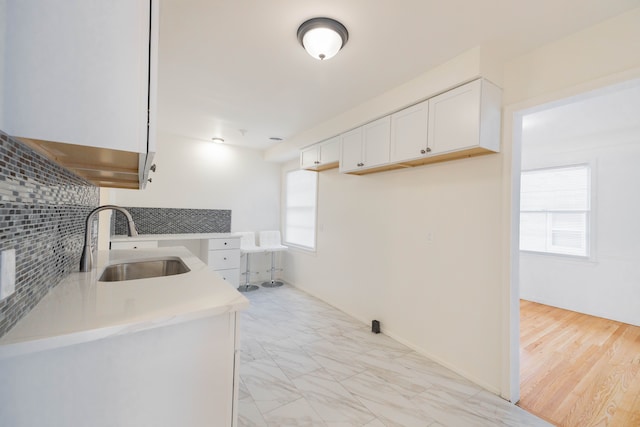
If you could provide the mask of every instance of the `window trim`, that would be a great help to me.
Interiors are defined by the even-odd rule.
[[[282,201],[283,205],[282,216],[283,244],[290,248],[302,251],[308,253],[316,253],[317,249],[318,221],[318,204],[319,182],[319,173],[316,171],[311,171],[297,167],[295,168],[283,170],[282,190],[283,194]],[[287,205],[288,201],[287,184],[287,180],[289,173],[303,171],[317,174],[316,175],[314,210],[313,247],[310,247],[288,241],[287,230]]]
[[[583,211],[571,211],[574,212],[585,212],[587,216],[587,241],[588,255],[580,255],[530,250],[517,248],[522,253],[546,257],[554,257],[579,261],[585,261],[596,262],[596,246],[597,202],[597,195],[596,191],[597,185],[597,162],[593,159],[583,161],[578,161],[567,163],[548,164],[543,167],[533,167],[526,169],[521,169],[520,176],[527,172],[533,172],[585,166],[589,169],[589,210]],[[520,178],[520,204],[522,199],[521,176]],[[518,246],[521,232],[521,225],[518,228]],[[519,209],[519,214],[526,212],[536,212]],[[557,211],[547,211],[550,212],[568,212],[570,211],[559,210]],[[518,221],[520,224],[520,216]]]

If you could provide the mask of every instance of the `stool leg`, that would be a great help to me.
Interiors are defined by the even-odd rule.
[[[274,280],[274,271],[276,271],[275,266],[275,251],[271,251],[271,264],[270,277],[270,281],[264,282],[262,284],[263,287],[278,287],[283,285],[283,282]]]
[[[258,289],[260,288],[256,285],[251,285],[250,282],[250,253],[246,253],[246,265],[245,280],[245,284],[238,287],[238,291],[242,292],[246,292],[253,291]]]

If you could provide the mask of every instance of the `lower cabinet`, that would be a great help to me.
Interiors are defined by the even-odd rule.
[[[216,270],[216,271],[223,279],[231,284],[235,287],[238,287],[240,283],[239,282],[239,276],[240,274],[239,269],[235,268],[237,269]]]
[[[235,287],[239,287],[240,275],[240,237],[227,237],[223,238],[215,238],[201,241],[201,252],[209,268],[219,274],[225,280]]]
[[[0,363],[0,398],[2,402],[0,425],[10,427],[54,426],[131,427],[149,426],[160,427],[188,426],[192,427],[235,426],[237,417],[237,313],[232,312],[195,320],[138,331],[114,333],[104,338],[4,359]]]

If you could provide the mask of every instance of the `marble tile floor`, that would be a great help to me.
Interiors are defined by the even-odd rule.
[[[545,426],[549,424],[498,397],[382,334],[371,334],[370,328],[327,304],[287,284],[279,288],[262,288],[245,294],[251,302],[250,308],[241,314],[240,345],[239,427],[276,426],[376,427],[391,426],[413,427],[430,426]]]

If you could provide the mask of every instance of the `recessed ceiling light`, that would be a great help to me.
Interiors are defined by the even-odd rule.
[[[276,137],[270,137],[269,139],[273,141],[282,141],[283,139],[284,138]]]
[[[218,143],[224,143],[225,140],[223,138],[219,137],[213,137],[212,140],[213,142]]]
[[[347,30],[344,25],[337,21],[330,18],[322,17],[316,17],[308,20],[301,24],[297,32],[297,36],[300,43],[309,54],[316,59],[323,60],[331,58],[347,43],[349,35]]]

